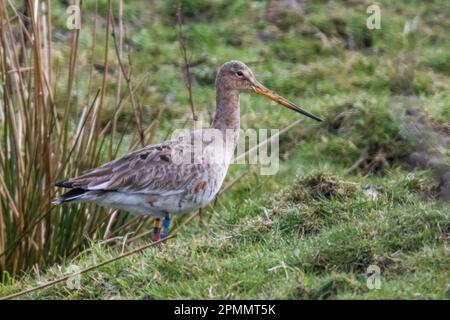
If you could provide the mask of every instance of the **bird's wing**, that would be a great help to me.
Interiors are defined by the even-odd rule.
[[[105,164],[97,168],[93,169],[78,177],[55,184],[58,186],[70,188],[78,188],[86,190],[117,191],[122,192],[168,195],[184,192],[195,179],[202,175],[202,167],[198,165],[190,163],[176,163],[173,158],[173,150],[180,146],[181,140],[171,140],[158,145],[151,145],[131,153],[123,157]]]

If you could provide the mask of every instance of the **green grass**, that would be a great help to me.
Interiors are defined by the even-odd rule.
[[[254,177],[230,190],[213,210],[207,227],[196,221],[187,226],[177,238],[162,246],[116,262],[82,276],[81,289],[72,291],[61,285],[32,294],[26,298],[103,298],[157,299],[164,298],[226,298],[259,299],[291,298],[295,299],[352,298],[443,298],[449,279],[450,262],[447,244],[444,239],[450,222],[450,208],[436,200],[422,200],[417,184],[432,183],[425,172],[407,173],[400,171],[392,172],[389,177],[371,179],[347,176],[338,168],[324,170],[336,174],[322,173],[324,168],[302,165],[302,152],[297,152],[283,165],[289,168],[279,175],[261,183]],[[92,249],[70,263],[82,268],[115,256],[120,252],[94,243]],[[366,287],[366,269],[371,263],[381,268],[381,289],[373,291]],[[9,286],[2,286],[0,293],[6,294],[36,283],[35,277],[30,275]],[[379,190],[377,200],[370,200],[363,194],[369,185]],[[55,278],[62,275],[58,267],[52,267],[41,280]],[[297,171],[298,178],[291,179]],[[266,196],[275,193],[273,199]],[[239,201],[234,194],[245,200]],[[280,185],[289,185],[280,190]]]
[[[379,1],[382,12],[382,31],[365,29],[366,9],[373,2],[309,1],[306,13],[297,13],[276,3],[268,10],[266,1],[219,1],[183,0],[184,29],[192,61],[204,61],[192,68],[194,102],[202,118],[207,121],[213,106],[215,69],[224,61],[238,59],[248,63],[261,82],[326,119],[320,126],[306,119],[280,138],[281,161],[278,175],[260,176],[246,166],[232,166],[225,184],[243,173],[248,173],[219,197],[215,206],[207,209],[201,221],[196,218],[180,230],[178,237],[164,245],[118,261],[83,275],[80,290],[71,290],[62,284],[27,295],[25,299],[182,299],[446,299],[450,282],[450,205],[439,197],[441,173],[436,166],[413,167],[408,161],[412,151],[432,155],[441,163],[450,163],[449,141],[435,131],[450,122],[449,38],[450,18],[445,1]],[[138,1],[126,5],[125,16],[133,66],[133,81],[149,76],[136,94],[143,109],[144,127],[150,124],[155,110],[164,107],[155,140],[160,141],[178,124],[189,118],[187,94],[179,64],[182,59],[178,48],[175,7],[155,0],[150,8]],[[122,250],[104,245],[97,239],[89,239],[91,247],[75,256],[61,256],[58,263],[38,271],[27,271],[13,279],[4,274],[0,288],[1,297],[61,276],[69,266],[87,267],[118,255]],[[262,98],[244,94],[241,99],[243,128],[283,128],[297,118],[295,114],[272,105]],[[82,66],[89,66],[92,42],[92,26],[87,20],[80,36],[79,60],[81,72],[76,77],[74,107],[78,107],[100,85],[102,74],[94,73],[91,88],[83,80]],[[128,104],[119,118],[118,131],[125,134],[125,144],[118,152],[124,154],[135,128],[124,124],[133,117],[132,107]],[[366,286],[368,265],[377,265],[381,271],[381,288],[372,291]],[[115,83],[112,79],[107,85],[106,116],[114,109]],[[412,34],[403,34],[404,23],[420,16],[419,28]],[[68,54],[65,41],[54,43],[63,64]],[[103,60],[103,45],[97,45],[93,57],[95,63]],[[57,103],[65,104],[65,92],[62,85],[55,98]],[[416,108],[426,117],[425,123],[409,113]],[[104,29],[97,28],[97,43],[104,43]],[[105,16],[106,1],[99,1],[99,14]],[[53,10],[55,15],[64,10],[58,3]],[[54,22],[63,30],[64,20]],[[411,125],[418,128],[420,134],[414,134]],[[368,192],[376,192],[376,198],[369,197]],[[67,75],[61,72],[61,84]],[[132,249],[137,243],[123,249]]]

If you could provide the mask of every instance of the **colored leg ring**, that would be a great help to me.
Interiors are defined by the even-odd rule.
[[[159,241],[161,238],[161,219],[157,218],[154,222],[152,234],[152,241]]]
[[[161,234],[161,238],[163,239],[167,237],[168,235],[169,230],[171,221],[170,219],[170,215],[168,213],[164,218],[162,223]]]

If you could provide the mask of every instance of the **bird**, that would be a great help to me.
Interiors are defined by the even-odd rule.
[[[56,205],[71,203],[90,202],[104,207],[118,209],[138,215],[149,215],[155,218],[151,235],[152,241],[159,241],[168,236],[171,216],[186,213],[202,208],[212,201],[219,191],[226,175],[239,137],[240,125],[240,93],[252,91],[296,112],[318,121],[323,121],[319,117],[307,111],[267,88],[257,81],[251,69],[241,61],[233,60],[225,63],[218,70],[215,83],[216,95],[216,108],[215,115],[209,128],[195,130],[191,132],[158,144],[149,145],[88,171],[82,175],[57,182],[54,186],[71,189],[69,191],[55,198],[52,203]]]

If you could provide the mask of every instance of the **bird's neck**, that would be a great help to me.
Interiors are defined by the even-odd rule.
[[[217,129],[222,131],[226,131],[228,129],[232,130],[239,131],[240,127],[240,110],[239,91],[235,90],[226,89],[219,85],[216,88],[216,113],[213,121],[211,125],[211,128]]]
[[[222,161],[228,166],[232,158],[239,138],[240,128],[240,110],[239,91],[227,89],[220,85],[220,81],[218,81],[216,87],[216,111],[215,116],[211,125],[212,129],[220,131],[223,141],[225,154],[223,154],[224,158],[220,156]]]

